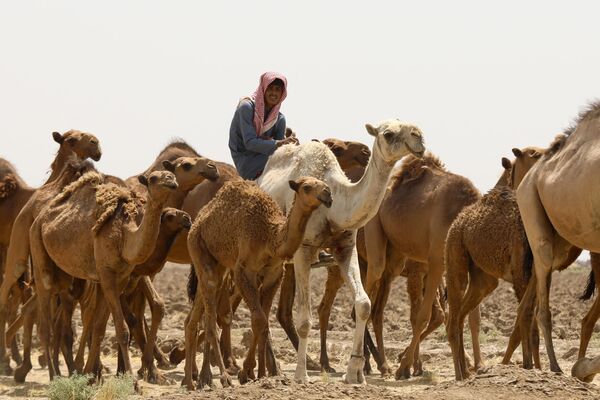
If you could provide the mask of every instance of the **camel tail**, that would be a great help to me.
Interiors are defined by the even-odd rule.
[[[593,270],[591,270],[589,275],[588,277],[588,281],[585,289],[583,293],[580,297],[579,299],[582,300],[588,300],[592,297],[594,293],[596,288],[595,279],[595,275]]]
[[[189,302],[193,302],[195,298],[197,290],[198,283],[198,279],[196,274],[195,271],[194,265],[190,265],[190,271],[188,276],[187,289],[188,298]]]

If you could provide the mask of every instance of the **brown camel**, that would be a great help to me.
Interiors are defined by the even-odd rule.
[[[199,386],[212,385],[209,356],[212,347],[216,354],[221,376],[221,382],[225,387],[232,384],[224,365],[216,335],[216,311],[217,291],[222,284],[224,272],[228,270],[232,272],[234,282],[252,313],[253,340],[242,369],[238,376],[241,383],[254,378],[255,353],[258,346],[258,378],[266,375],[266,345],[269,337],[268,316],[273,298],[281,280],[283,261],[291,258],[301,243],[310,215],[322,204],[330,208],[332,203],[331,192],[326,184],[316,178],[304,177],[288,183],[297,194],[286,218],[272,198],[261,190],[255,183],[244,181],[227,183],[209,204],[200,211],[188,236],[188,246],[198,278],[201,296],[196,296],[186,327],[186,353],[185,376],[182,383],[191,391],[194,387],[192,375],[195,358],[198,322],[204,308],[206,336],[203,363],[199,378]],[[275,375],[280,373],[275,363],[270,363],[269,374]],[[256,285],[261,277],[260,290]],[[269,353],[269,358],[274,359],[274,355]]]
[[[418,358],[418,350],[420,339],[431,318],[433,304],[436,300],[444,269],[444,249],[446,234],[453,220],[464,207],[474,203],[481,195],[468,179],[448,172],[437,158],[429,154],[422,159],[413,157],[406,160],[399,171],[395,175],[376,216],[365,227],[365,241],[367,252],[368,267],[365,288],[371,299],[375,299],[382,275],[386,269],[388,247],[398,255],[421,263],[426,270],[423,299],[416,315],[411,321],[413,335],[410,345],[404,354],[396,374],[397,379],[409,377],[411,367]],[[476,354],[475,365],[481,363],[480,355]],[[378,343],[379,347],[383,353],[382,343]],[[401,225],[395,222],[402,221]]]
[[[97,162],[101,157],[101,149],[97,138],[91,134],[75,130],[71,130],[61,134],[53,131],[52,137],[60,146],[56,156],[51,165],[51,174],[46,183],[33,194],[22,208],[14,221],[9,245],[6,258],[6,264],[4,278],[0,287],[0,374],[11,374],[10,364],[6,358],[5,329],[10,294],[14,285],[22,274],[27,271],[30,253],[29,244],[29,229],[42,207],[59,192],[62,188],[51,184],[59,175],[65,166],[68,160],[74,158],[80,160],[91,158]]]
[[[4,274],[7,251],[10,243],[10,236],[15,219],[22,208],[33,194],[36,190],[28,186],[25,182],[19,175],[13,165],[7,160],[0,158],[0,221],[4,221],[0,226],[0,284],[2,283]],[[10,304],[11,309],[7,312],[9,320],[14,320],[17,310],[19,304],[25,301],[28,296],[24,289],[24,285],[13,285],[13,290],[11,295],[13,300]],[[19,353],[16,340],[11,340],[11,354],[14,361],[19,364],[23,361]]]
[[[91,347],[84,373],[99,374],[97,360],[108,317],[112,313],[118,341],[126,373],[132,374],[128,350],[129,332],[124,320],[120,297],[135,266],[144,263],[152,253],[158,236],[163,206],[177,186],[174,174],[167,171],[152,172],[148,177],[140,176],[140,182],[148,186],[148,193],[141,222],[137,223],[139,200],[135,193],[113,183],[104,183],[104,176],[94,171],[88,173],[67,187],[39,214],[31,228],[30,237],[39,311],[41,340],[47,357],[50,380],[55,376],[55,369],[48,355],[51,336],[50,315],[49,311],[52,295],[69,286],[73,277],[99,282],[104,294],[97,309]]]
[[[532,257],[520,216],[513,190],[506,186],[493,189],[474,204],[464,209],[456,218],[448,231],[445,254],[446,270],[446,280],[449,310],[447,328],[449,342],[452,349],[455,368],[455,376],[457,380],[466,379],[469,375],[465,357],[462,335],[464,319],[488,295],[497,287],[500,278],[512,283],[518,300],[522,298],[531,274]]]

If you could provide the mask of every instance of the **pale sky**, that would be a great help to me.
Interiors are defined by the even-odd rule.
[[[50,132],[77,129],[92,132],[99,138],[104,154],[97,166],[103,172],[125,178],[145,170],[163,147],[174,137],[183,138],[204,156],[231,163],[227,142],[230,122],[239,98],[254,92],[261,72],[274,69],[288,76],[288,97],[280,108],[301,141],[331,137],[372,143],[363,125],[394,117],[415,123],[422,129],[428,149],[438,155],[450,170],[470,178],[483,192],[494,184],[501,172],[500,157],[511,156],[511,147],[547,146],[589,100],[600,97],[600,3],[596,1],[507,1],[503,2],[467,1],[435,2],[373,1],[357,3],[348,1],[118,1],[3,1],[0,5],[0,155],[15,164],[23,178],[33,187],[42,184],[57,148]]]

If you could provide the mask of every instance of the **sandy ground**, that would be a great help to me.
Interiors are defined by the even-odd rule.
[[[339,372],[330,374],[309,371],[311,382],[304,386],[292,382],[295,365],[295,352],[275,318],[275,311],[271,316],[272,334],[277,356],[285,374],[284,378],[269,378],[241,386],[235,381],[235,387],[224,389],[220,386],[215,368],[215,388],[188,393],[180,386],[183,376],[183,364],[163,372],[173,383],[161,386],[140,382],[142,398],[189,399],[197,398],[220,399],[324,399],[328,398],[393,399],[478,399],[485,398],[506,399],[545,398],[553,399],[578,398],[600,398],[600,377],[591,384],[584,384],[570,377],[568,373],[576,357],[581,319],[592,303],[577,300],[585,285],[589,267],[574,265],[566,271],[554,275],[551,298],[554,326],[555,349],[565,375],[556,375],[547,370],[548,363],[542,350],[545,371],[523,370],[516,365],[520,360],[520,349],[513,357],[515,365],[499,366],[515,316],[516,301],[510,285],[504,283],[483,303],[481,343],[486,367],[480,374],[464,382],[455,383],[451,353],[443,327],[438,329],[422,345],[421,350],[425,373],[422,377],[397,382],[393,378],[383,379],[377,373],[367,378],[369,384],[361,387],[341,384],[341,376],[350,353],[354,325],[350,317],[351,303],[349,289],[342,288],[333,307],[328,336],[330,363]],[[166,301],[167,309],[159,334],[161,346],[167,350],[183,341],[183,323],[189,307],[185,292],[188,266],[168,265],[156,279],[156,288]],[[410,340],[410,328],[404,278],[395,281],[385,317],[385,334],[388,358],[395,369],[397,357]],[[11,377],[0,377],[0,399],[43,398],[48,381],[47,371],[37,366],[37,351],[34,356],[34,368],[28,376],[26,384],[16,384]],[[242,340],[250,325],[249,314],[243,305],[236,314],[233,325],[233,340],[234,352],[241,366],[245,350]],[[313,309],[313,323],[318,321],[316,311],[326,276],[326,270],[314,270],[312,277]],[[103,348],[103,362],[114,372],[116,368],[114,330],[110,324]],[[318,327],[314,326],[310,337],[309,354],[317,360],[319,351]],[[591,339],[588,355],[600,355],[600,324]],[[134,371],[140,367],[140,353],[131,346]],[[465,342],[470,344],[470,335],[465,334]],[[203,355],[198,354],[199,364]]]

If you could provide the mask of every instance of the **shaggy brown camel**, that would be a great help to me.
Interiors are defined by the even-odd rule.
[[[446,270],[446,280],[449,310],[447,328],[448,338],[453,354],[456,380],[461,380],[469,377],[462,336],[464,319],[488,295],[497,287],[500,278],[512,283],[518,300],[522,298],[531,274],[532,257],[520,216],[513,190],[507,187],[493,189],[474,204],[464,209],[456,218],[448,231],[445,254]]]
[[[99,282],[103,292],[96,316],[90,352],[84,372],[99,374],[97,360],[108,317],[112,312],[118,344],[123,355],[123,361],[126,373],[132,374],[128,350],[129,332],[124,320],[120,297],[134,267],[145,262],[152,253],[158,236],[163,205],[177,186],[175,177],[170,171],[158,171],[151,173],[148,177],[140,176],[140,182],[148,186],[148,193],[142,219],[138,226],[136,220],[139,201],[133,192],[113,183],[104,184],[104,176],[94,171],[88,173],[67,187],[39,214],[31,228],[30,236],[34,274],[37,284],[38,303],[41,339],[45,352],[48,356],[51,333],[49,306],[52,294],[60,291],[65,282],[70,284],[72,277]],[[47,355],[50,380],[55,376],[55,370],[52,361]]]
[[[30,253],[29,238],[29,229],[40,210],[51,199],[56,195],[61,188],[51,184],[59,175],[69,159],[84,160],[88,158],[98,161],[102,154],[98,140],[94,135],[76,130],[71,130],[61,134],[57,132],[52,133],[53,139],[60,145],[56,156],[51,165],[51,174],[45,184],[34,193],[23,207],[14,221],[10,242],[7,253],[4,279],[0,288],[0,374],[11,374],[11,368],[6,357],[5,328],[7,318],[9,298],[13,286],[22,274],[27,271]]]
[[[433,304],[436,299],[444,268],[444,249],[446,234],[452,222],[462,209],[478,200],[480,196],[478,191],[468,179],[448,172],[437,158],[429,154],[422,159],[408,158],[403,164],[400,170],[396,173],[376,216],[365,227],[365,242],[367,251],[368,267],[365,288],[373,302],[382,276],[386,268],[387,251],[388,247],[405,257],[421,263],[427,268],[422,301],[415,317],[411,322],[413,333],[411,342],[404,354],[396,374],[397,379],[410,377],[410,370],[418,356],[418,349],[421,336],[431,318]],[[482,361],[476,354],[476,365]],[[402,221],[402,225],[395,222]]]
[[[198,378],[200,386],[212,385],[209,356],[212,347],[217,357],[223,387],[231,385],[231,380],[225,368],[216,334],[216,312],[217,292],[222,283],[224,273],[228,270],[232,272],[234,282],[252,313],[253,340],[242,369],[238,376],[241,383],[254,378],[255,353],[258,346],[258,378],[266,376],[266,346],[269,336],[268,316],[273,298],[281,280],[283,261],[291,258],[301,243],[310,216],[322,204],[331,208],[332,201],[330,189],[326,184],[316,178],[304,177],[288,183],[297,194],[286,218],[273,199],[253,183],[245,181],[227,183],[209,204],[200,211],[188,236],[188,246],[198,278],[201,296],[196,296],[186,327],[186,356],[184,384],[191,391],[194,387],[192,376],[196,350],[197,331],[201,313],[204,308],[206,337],[202,369]],[[272,376],[281,373],[273,362],[269,371]],[[260,277],[260,289],[256,286]]]
[[[0,220],[2,223],[0,226],[0,284],[2,283],[4,274],[7,251],[10,243],[10,236],[15,219],[22,208],[33,194],[36,190],[28,186],[25,182],[19,175],[13,165],[7,160],[0,158]],[[13,300],[10,304],[10,309],[7,314],[9,320],[14,320],[17,311],[18,305],[26,300],[27,295],[23,290],[22,285],[13,285],[12,298]],[[10,340],[11,346],[11,354],[14,361],[19,364],[23,361],[19,353],[16,340]]]

